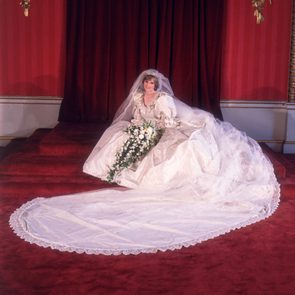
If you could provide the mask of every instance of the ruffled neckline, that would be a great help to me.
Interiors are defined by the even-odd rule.
[[[144,107],[149,109],[153,109],[154,108],[156,103],[160,96],[164,95],[163,94],[162,92],[157,92],[157,95],[156,95],[154,100],[151,104],[147,105],[145,104],[144,99],[144,93],[141,94],[141,102]]]

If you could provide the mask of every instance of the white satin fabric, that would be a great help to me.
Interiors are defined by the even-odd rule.
[[[134,95],[133,122],[137,123],[143,119],[150,120],[165,127],[165,131],[159,143],[146,155],[144,159],[129,169],[125,169],[115,178],[116,182],[129,189],[106,189],[72,195],[55,197],[47,199],[37,198],[17,209],[11,217],[10,223],[16,234],[29,242],[63,251],[75,251],[79,253],[100,254],[132,254],[171,250],[195,244],[263,219],[271,215],[278,206],[280,193],[279,185],[274,174],[272,165],[262,152],[260,146],[254,141],[228,123],[218,121],[209,113],[197,109],[191,120],[179,121],[173,98],[165,93],[160,93],[154,105],[147,107],[143,104],[142,94],[138,93]],[[84,164],[84,172],[105,180],[109,168],[114,162],[116,152],[127,138],[124,130],[131,122],[117,119],[105,132]]]

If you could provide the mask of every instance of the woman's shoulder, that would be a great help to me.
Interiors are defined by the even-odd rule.
[[[137,92],[133,94],[133,100],[136,106],[137,105],[138,105],[142,103],[143,99],[143,93],[141,92]]]
[[[163,92],[158,92],[158,97],[171,97],[168,93],[161,91]]]

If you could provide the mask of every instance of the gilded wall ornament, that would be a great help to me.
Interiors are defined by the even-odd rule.
[[[31,3],[30,5],[30,0],[23,0],[20,2],[20,6],[24,9],[24,14],[27,18],[29,14],[29,10]]]
[[[262,23],[264,19],[263,12],[264,7],[266,0],[250,0],[252,1],[252,5],[254,8],[254,15],[256,18],[256,23],[258,24]],[[273,1],[269,0],[270,4]]]

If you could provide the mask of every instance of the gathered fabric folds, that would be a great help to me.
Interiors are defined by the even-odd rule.
[[[188,136],[178,129],[168,129],[157,146],[152,149],[135,170],[126,169],[118,177],[118,182],[133,189],[104,189],[95,191],[49,198],[37,198],[23,205],[11,215],[10,224],[17,235],[31,243],[64,251],[93,254],[133,254],[172,250],[193,245],[263,219],[271,215],[278,206],[280,191],[271,163],[262,152],[258,144],[227,123],[217,123],[215,127],[222,133],[218,135],[205,130],[210,124],[200,130],[195,131]],[[107,150],[100,150],[100,167],[107,167],[103,160],[110,161],[109,156],[104,156],[104,152],[109,154],[113,151],[109,145]],[[91,157],[93,172],[100,171]]]
[[[137,79],[128,97],[116,115],[113,123],[102,136],[84,164],[83,172],[107,180],[108,173],[116,159],[116,154],[127,139],[127,134],[123,131],[131,124],[137,124],[143,119],[164,127],[165,131],[157,144],[140,161],[116,174],[113,180],[122,187],[47,198],[36,198],[17,209],[10,217],[10,225],[16,234],[28,242],[58,250],[81,253],[110,255],[152,253],[191,246],[269,217],[278,207],[280,196],[280,187],[275,176],[272,164],[262,151],[258,143],[228,123],[217,120],[210,114],[201,110],[191,108],[175,98],[169,84],[161,74],[154,70],[148,70]],[[145,74],[154,75],[158,79],[161,85],[154,103],[148,106],[144,104],[142,92],[139,91]]]

